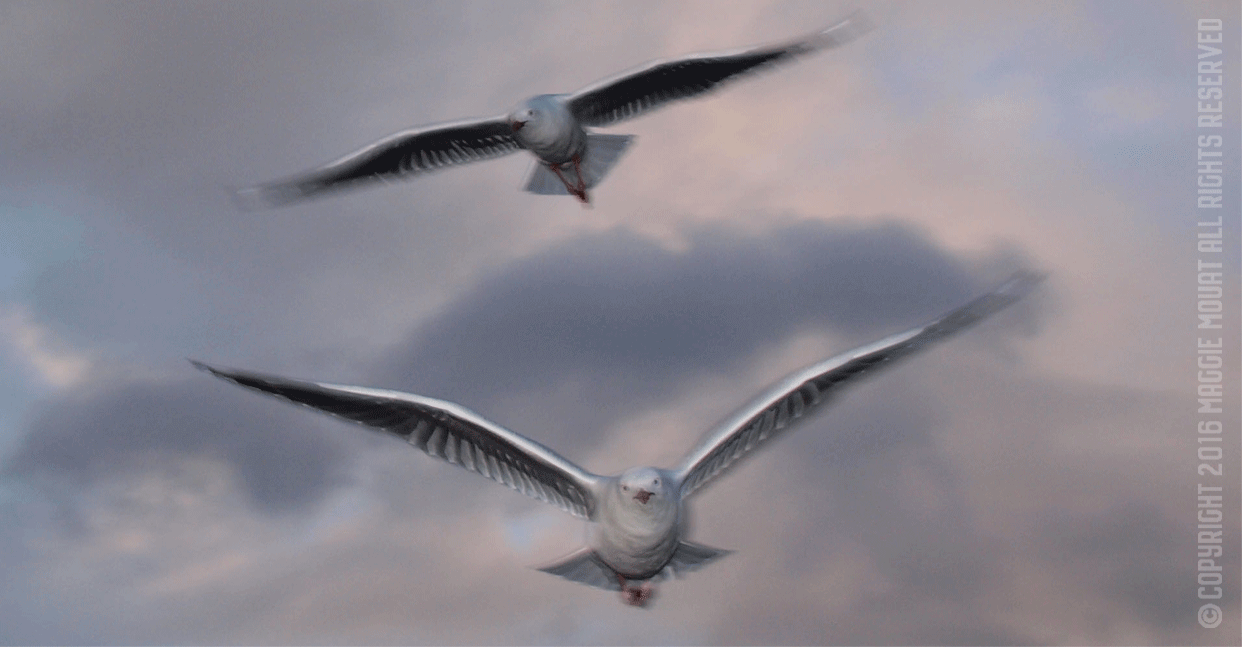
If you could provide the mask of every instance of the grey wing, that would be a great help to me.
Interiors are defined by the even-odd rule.
[[[780,381],[707,434],[697,447],[690,452],[677,470],[682,496],[687,496],[766,441],[775,437],[794,422],[824,404],[842,387],[895,360],[908,356],[973,325],[1019,300],[1042,280],[1042,276],[1024,272],[1016,274],[997,289],[927,324],[856,349],[796,372]]]
[[[640,68],[594,84],[571,95],[566,101],[570,111],[584,126],[601,126],[630,118],[677,100],[690,98],[710,92],[729,80],[818,50],[840,46],[856,39],[871,29],[864,15],[857,13],[820,32],[785,44],[687,56],[679,59],[654,61]]]
[[[468,469],[532,497],[555,505],[576,516],[591,520],[595,511],[595,488],[600,478],[583,470],[545,446],[486,420],[465,408],[448,402],[392,391],[300,381],[274,376],[217,368],[191,360],[195,366],[241,386],[256,390],[397,436],[431,456]]]
[[[399,179],[450,166],[502,156],[520,149],[520,145],[512,135],[512,129],[505,116],[432,125],[400,132],[315,170],[291,178],[240,190],[236,195],[241,208],[272,207],[280,206],[362,183]]]

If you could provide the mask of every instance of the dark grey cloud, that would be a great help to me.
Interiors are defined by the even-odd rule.
[[[332,487],[347,481],[351,454],[335,435],[294,412],[223,388],[194,374],[191,378],[154,383],[144,380],[117,383],[114,375],[104,383],[88,385],[83,395],[61,398],[33,420],[23,441],[8,459],[4,473],[40,488],[68,503],[88,493],[101,482],[142,472],[162,470],[186,457],[211,459],[229,465],[257,508],[269,513],[302,510],[320,500]]]
[[[859,339],[909,327],[968,299],[983,282],[971,276],[967,263],[941,250],[920,232],[896,223],[880,226],[803,221],[760,236],[707,227],[690,234],[685,251],[672,251],[620,230],[575,239],[507,267],[466,294],[390,351],[369,382],[462,402],[571,456],[581,456],[604,441],[601,431],[621,417],[672,399],[685,383],[705,374],[742,370],[756,353],[802,331],[834,331]],[[18,473],[52,472],[81,484],[173,455],[209,455],[233,466],[261,508],[280,510],[316,500],[325,493],[348,462],[341,444],[331,442],[320,425],[303,432],[304,415],[241,393],[227,393],[199,377],[167,383],[98,384],[84,396],[57,403],[36,420],[12,463]],[[566,382],[589,385],[569,402],[555,397],[553,388]],[[864,434],[863,447],[891,440],[881,432]],[[504,406],[507,397],[526,399],[520,406]],[[337,382],[332,376],[303,376]]]
[[[933,243],[923,232],[904,224],[862,225],[848,221],[790,222],[762,235],[745,234],[726,227],[702,227],[688,234],[684,249],[671,250],[622,230],[581,237],[516,263],[484,282],[442,314],[427,321],[377,367],[375,382],[464,403],[484,413],[498,413],[498,399],[517,393],[545,394],[562,384],[583,384],[576,402],[562,402],[562,413],[549,419],[538,405],[502,412],[512,418],[499,421],[516,429],[540,428],[555,448],[590,438],[620,417],[675,397],[679,387],[694,377],[745,370],[758,354],[797,333],[832,331],[858,342],[913,326],[965,301],[989,284],[1005,278],[1007,269],[983,278],[972,260],[959,258]],[[1021,262],[1009,257],[1010,271]]]

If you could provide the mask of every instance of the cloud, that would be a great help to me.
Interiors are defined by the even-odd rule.
[[[1152,88],[1141,85],[1114,84],[1088,92],[1084,98],[1085,106],[1101,119],[1112,124],[1114,128],[1127,128],[1144,124],[1160,117],[1167,109],[1167,103]]]
[[[45,327],[32,320],[30,313],[21,307],[5,309],[0,309],[0,333],[16,355],[35,372],[39,379],[50,386],[58,388],[70,387],[79,382],[87,373],[91,365],[91,358],[74,350]]]
[[[593,437],[616,418],[673,397],[681,381],[735,370],[765,347],[796,333],[831,331],[855,342],[913,326],[967,300],[990,282],[998,282],[1021,264],[1016,258],[959,259],[936,247],[922,232],[896,222],[872,226],[850,221],[791,221],[762,235],[744,233],[725,225],[702,226],[685,234],[685,247],[673,250],[620,229],[578,238],[507,267],[418,328],[377,367],[376,383],[461,402],[520,430],[543,417],[529,406],[504,401],[517,395],[542,397],[570,385],[561,404],[574,413],[541,424],[551,446]],[[984,262],[1010,267],[982,280],[972,266]]]
[[[1148,95],[1175,96],[1193,82],[1193,18],[1237,15],[1237,3],[1133,4],[881,3],[869,8],[879,28],[860,42],[609,130],[640,138],[598,193],[594,210],[517,190],[528,161],[517,156],[264,214],[236,214],[223,188],[292,174],[410,125],[499,112],[531,93],[568,90],[652,58],[787,38],[840,17],[847,7],[819,2],[761,3],[722,13],[714,3],[525,4],[500,13],[488,1],[438,5],[93,5],[1,4],[0,204],[20,218],[0,267],[12,341],[3,435],[22,434],[0,478],[0,643],[344,643],[1181,644],[1225,642],[1238,631],[1236,612],[1213,634],[1193,619],[1193,544],[1184,527],[1195,476],[1186,381],[1184,269],[1193,266],[1180,212],[1191,123]],[[458,401],[599,471],[675,461],[704,428],[789,370],[936,315],[1029,263],[1052,273],[1037,295],[984,325],[866,383],[694,499],[692,538],[738,552],[687,579],[668,584],[649,611],[529,570],[578,546],[582,527],[559,512],[365,432],[210,379],[185,365],[184,356],[298,377],[407,389]]]
[[[190,458],[214,460],[231,468],[257,508],[272,513],[295,510],[317,502],[327,490],[344,480],[351,456],[337,440],[320,426],[306,425],[294,413],[222,388],[188,372],[184,378],[154,381],[128,376],[122,371],[114,369],[100,372],[71,392],[61,394],[32,421],[25,437],[5,463],[5,474],[34,484],[71,506],[92,489],[113,480],[144,472],[167,470]]]

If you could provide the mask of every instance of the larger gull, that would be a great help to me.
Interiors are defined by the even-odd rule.
[[[524,148],[538,158],[524,189],[537,194],[574,195],[585,204],[589,202],[587,191],[604,177],[631,142],[632,136],[593,133],[587,127],[605,126],[643,114],[674,101],[700,96],[739,76],[798,57],[851,42],[871,28],[863,15],[858,12],[826,29],[787,43],[653,61],[636,69],[593,84],[572,94],[538,95],[525,100],[506,115],[428,125],[397,133],[315,170],[294,177],[237,191],[242,208],[279,206],[352,185],[403,178],[451,166],[502,156]]]
[[[634,467],[616,476],[602,476],[587,471],[539,443],[507,429],[455,403],[395,391],[312,382],[215,367],[191,360],[197,367],[229,381],[395,435],[429,455],[473,471],[591,522],[587,546],[540,570],[598,588],[620,591],[626,603],[642,607],[653,595],[652,582],[693,571],[730,552],[685,540],[686,499],[749,453],[781,434],[794,422],[830,401],[840,389],[878,368],[923,349],[977,323],[1024,297],[1042,278],[1036,274],[1017,273],[997,289],[926,324],[855,349],[790,374],[709,431],[678,465],[671,468]]]

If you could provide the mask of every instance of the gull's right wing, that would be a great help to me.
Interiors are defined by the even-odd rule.
[[[237,191],[236,198],[239,206],[244,209],[281,206],[362,183],[400,179],[445,167],[502,156],[521,149],[505,116],[468,120],[424,126],[395,134],[315,170],[290,178]]]
[[[486,420],[468,409],[452,403],[394,391],[300,381],[274,376],[217,368],[192,360],[194,366],[238,385],[259,391],[397,436],[431,456],[468,469],[534,498],[553,504],[574,515],[588,520],[594,518],[598,476],[587,472],[543,445]]]
[[[844,386],[896,360],[909,356],[975,324],[1021,299],[1041,280],[1042,276],[1029,273],[1018,273],[997,289],[927,324],[856,349],[801,370],[781,380],[707,434],[674,471],[679,480],[681,496],[687,496],[750,452],[777,435],[796,421],[826,403]]]

